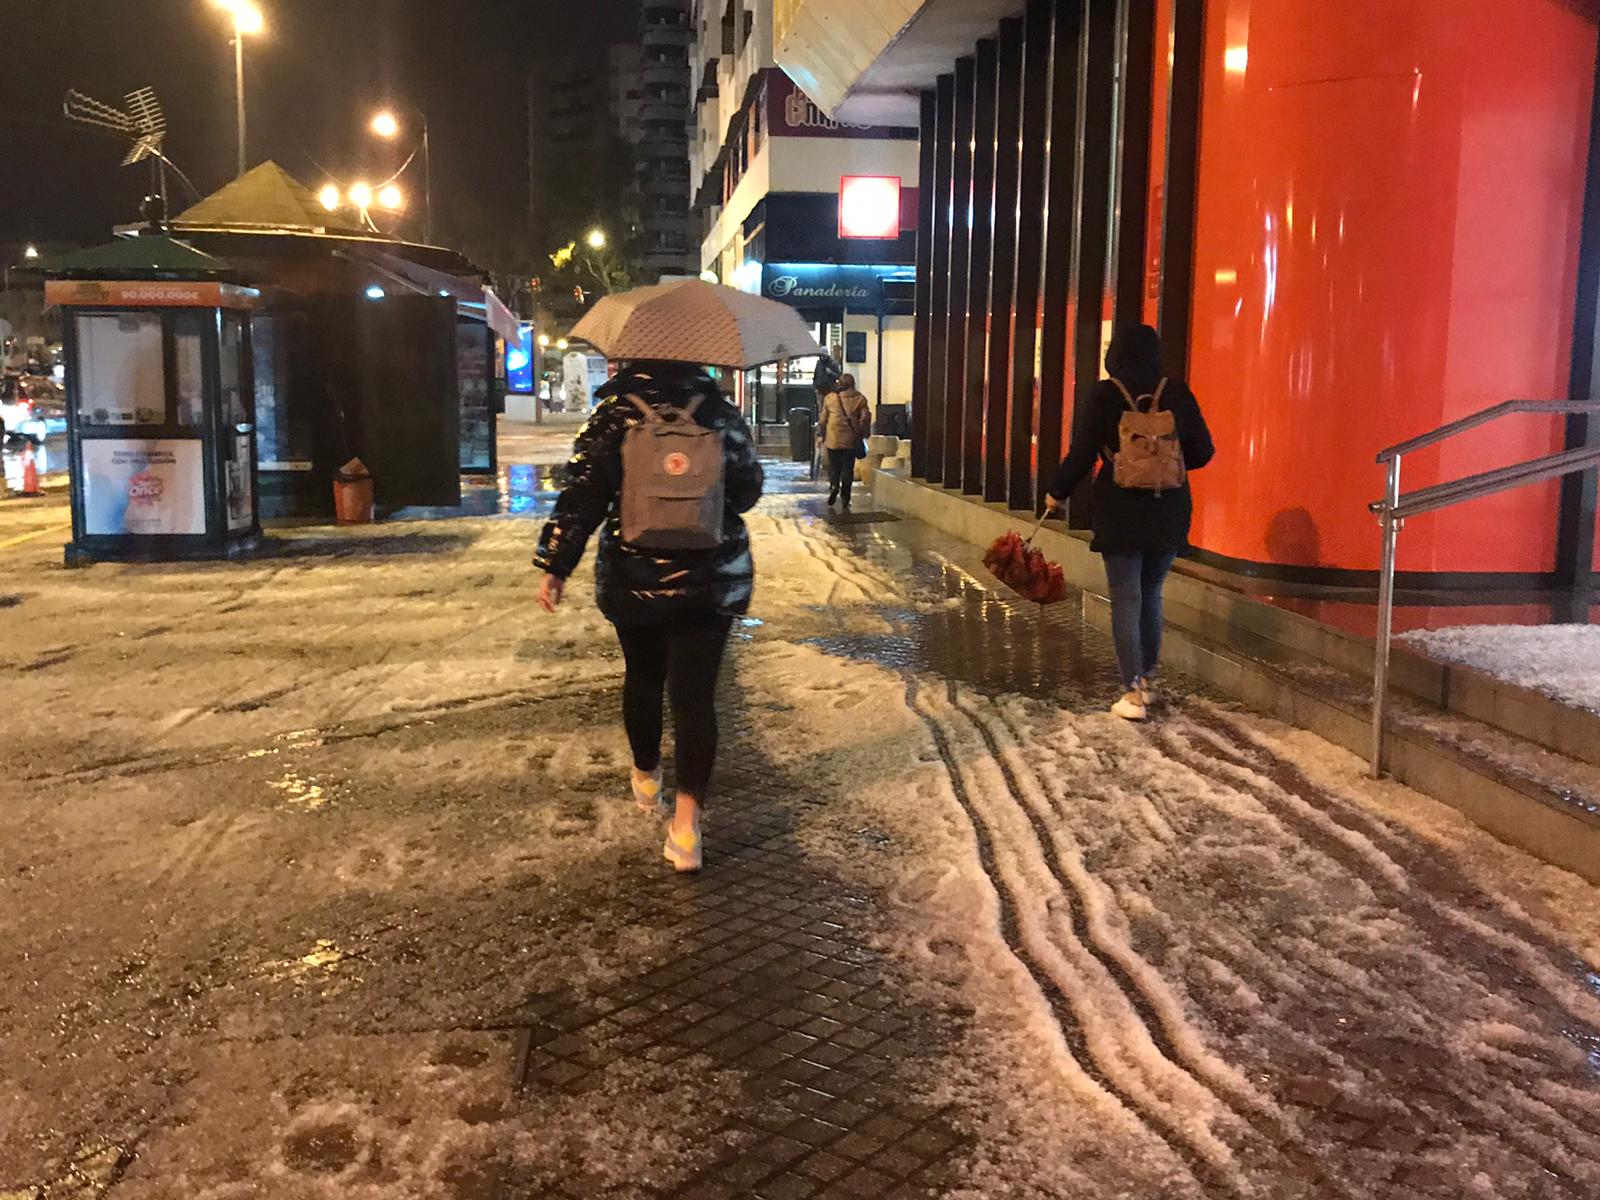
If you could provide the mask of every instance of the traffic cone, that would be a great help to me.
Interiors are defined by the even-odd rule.
[[[25,446],[23,453],[22,487],[21,494],[26,497],[36,497],[42,495],[33,448],[31,443]]]

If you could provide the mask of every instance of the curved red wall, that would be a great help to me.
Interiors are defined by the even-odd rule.
[[[1377,529],[1365,506],[1383,490],[1376,450],[1506,398],[1554,398],[1566,394],[1596,46],[1596,5],[1576,0],[1209,0],[1190,378],[1219,443],[1217,464],[1196,477],[1196,545],[1257,563],[1371,569],[1378,565]],[[1411,521],[1400,540],[1402,570],[1541,572],[1554,568],[1556,488],[1552,484],[1510,493]],[[1557,420],[1523,417],[1406,462],[1407,489],[1561,447]]]

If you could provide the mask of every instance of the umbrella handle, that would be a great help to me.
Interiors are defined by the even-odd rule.
[[[1041,514],[1023,545],[1030,545],[1042,527],[1043,524],[1050,514],[1048,508],[1045,513]]]

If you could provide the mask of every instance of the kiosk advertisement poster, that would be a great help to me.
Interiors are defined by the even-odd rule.
[[[203,443],[196,439],[115,440],[91,439],[82,442],[84,477],[84,533],[89,536],[142,535],[203,535],[206,531]]]

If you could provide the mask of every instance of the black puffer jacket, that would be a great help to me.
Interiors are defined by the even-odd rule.
[[[624,371],[595,393],[600,402],[578,435],[566,485],[543,532],[534,565],[565,580],[577,567],[591,534],[604,524],[596,570],[598,604],[603,614],[620,626],[664,624],[714,614],[743,615],[753,596],[754,566],[743,516],[761,497],[764,479],[751,433],[738,411],[724,400],[710,377],[691,370]],[[693,417],[698,425],[723,432],[726,510],[723,541],[717,549],[669,554],[632,547],[621,539],[619,506],[622,472],[621,445],[627,431],[645,420],[627,397],[637,395],[653,406],[686,405],[696,394],[705,397]]]

